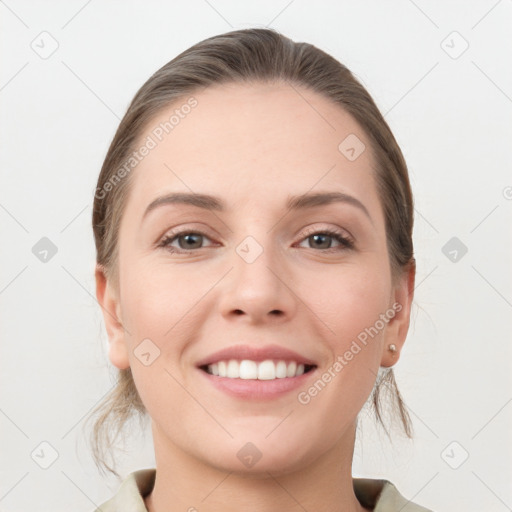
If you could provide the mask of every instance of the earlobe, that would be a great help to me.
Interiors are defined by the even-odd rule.
[[[406,339],[410,322],[411,307],[414,295],[415,277],[416,270],[414,258],[403,273],[394,289],[392,307],[395,312],[394,316],[390,320],[386,328],[382,346],[381,367],[387,367],[394,366],[398,362],[402,348]]]
[[[104,267],[98,264],[95,269],[96,289],[96,296],[102,310],[105,325],[109,341],[109,358],[112,364],[120,369],[125,369],[129,367],[129,363],[128,352],[125,340],[125,331],[122,322],[120,302],[118,296],[106,275]]]

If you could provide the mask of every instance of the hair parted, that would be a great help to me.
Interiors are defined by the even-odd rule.
[[[118,179],[122,170],[148,125],[162,109],[209,86],[227,83],[281,82],[304,87],[330,100],[347,112],[358,122],[371,142],[371,148],[375,163],[374,173],[384,214],[391,271],[394,278],[415,265],[412,236],[413,224],[413,200],[406,163],[395,138],[371,96],[348,68],[331,56],[311,44],[293,41],[272,29],[251,28],[233,31],[205,39],[186,50],[155,72],[137,92],[120,123],[109,148],[99,175],[93,206],[92,223],[97,254],[96,260],[116,289],[118,289],[118,243],[119,227],[129,193],[132,173],[126,172]],[[130,369],[119,370],[117,384],[104,400],[89,414],[89,420],[95,418],[91,439],[93,457],[100,471],[106,469],[117,475],[116,470],[105,461],[106,452],[111,451],[126,421],[134,414],[146,415],[146,411],[137,391]],[[386,368],[376,382],[370,400],[377,419],[387,431],[382,418],[380,400],[383,384],[392,398],[393,406],[407,436],[412,438],[412,424],[396,384],[392,368]]]

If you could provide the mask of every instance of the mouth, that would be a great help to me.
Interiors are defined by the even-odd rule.
[[[295,351],[276,344],[263,346],[254,344],[228,346],[196,362],[196,366],[205,383],[210,386],[236,399],[245,401],[249,400],[266,401],[283,397],[294,390],[307,385],[317,372],[317,361]]]
[[[231,359],[229,360],[220,360],[215,363],[202,365],[198,367],[203,371],[211,375],[230,379],[253,380],[267,381],[281,379],[289,379],[297,377],[310,372],[316,368],[317,365],[301,363],[294,360],[289,361],[268,359],[261,361],[246,359],[241,360]]]

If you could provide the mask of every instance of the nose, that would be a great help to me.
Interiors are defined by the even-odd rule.
[[[270,236],[264,239],[269,242],[263,245],[250,236],[236,248],[232,255],[232,269],[227,275],[224,283],[220,291],[220,306],[222,315],[229,321],[245,322],[251,324],[278,323],[290,320],[296,314],[298,298],[292,289],[292,275],[283,256],[271,248]]]

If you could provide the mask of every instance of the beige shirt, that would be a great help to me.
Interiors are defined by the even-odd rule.
[[[353,478],[354,491],[357,498],[364,507],[377,512],[432,512],[432,511],[408,500],[403,497],[392,483],[386,480],[359,478]],[[155,483],[156,469],[143,469],[132,473],[123,481],[117,493],[109,500],[93,512],[147,512],[143,498],[151,492]]]

